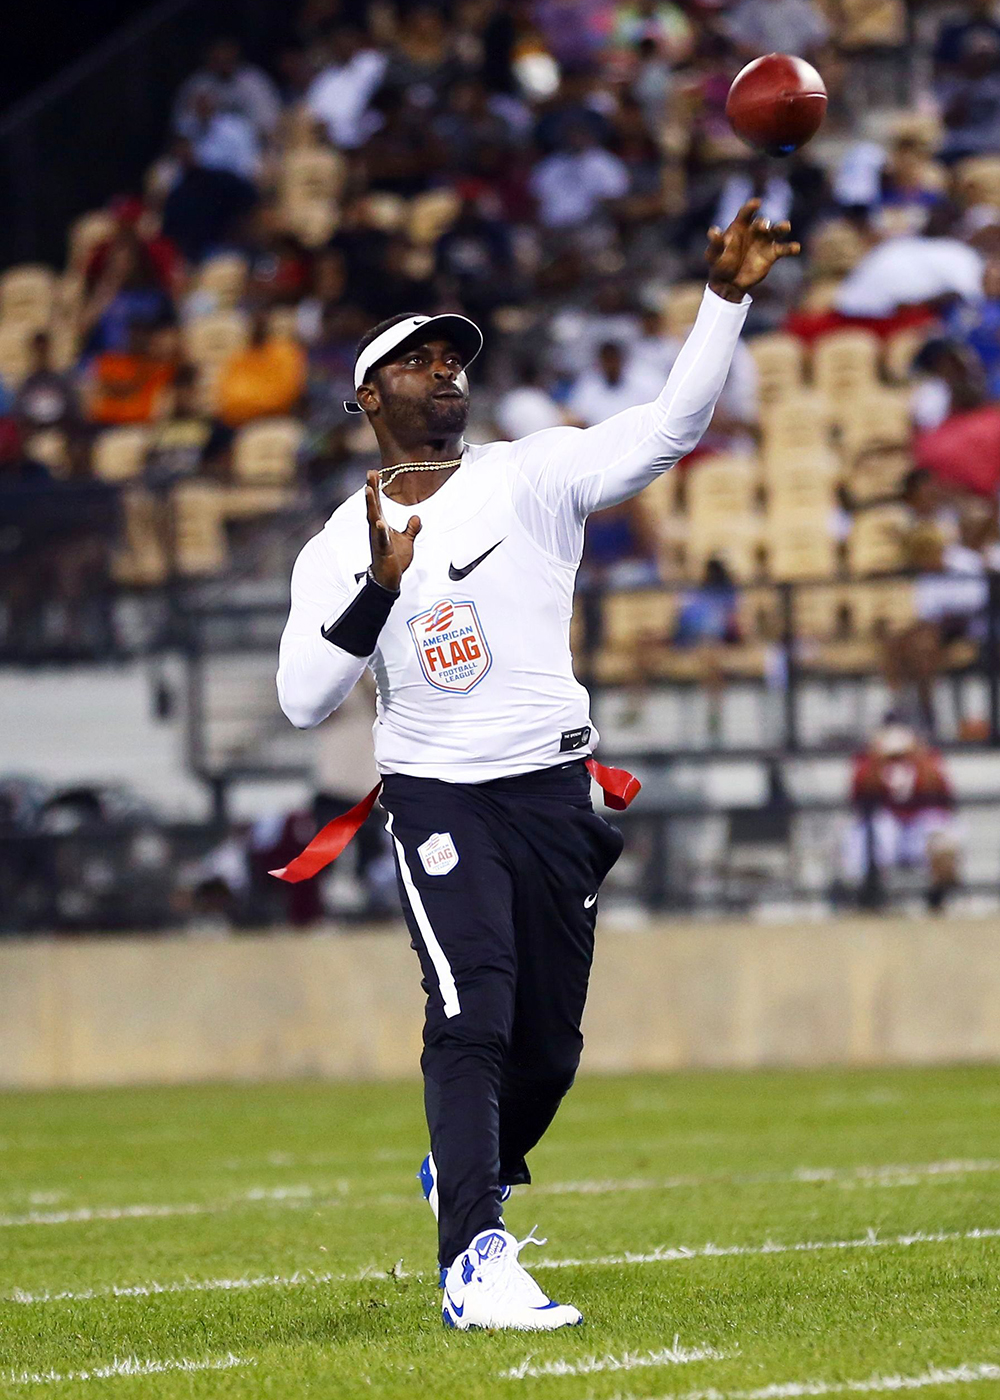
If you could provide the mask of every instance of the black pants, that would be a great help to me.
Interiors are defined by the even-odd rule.
[[[458,785],[397,775],[386,776],[381,801],[390,814],[403,908],[421,965],[427,1001],[422,1061],[427,1119],[438,1173],[440,1263],[447,1267],[479,1231],[499,1225],[499,1186],[530,1182],[526,1155],[542,1137],[575,1076],[582,1048],[581,1024],[593,952],[597,891],[623,849],[620,833],[592,811],[589,774],[580,760],[549,769],[477,785]]]

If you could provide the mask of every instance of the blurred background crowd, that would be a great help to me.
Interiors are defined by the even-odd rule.
[[[937,4],[884,0],[307,0],[276,21],[278,40],[257,48],[223,32],[192,43],[152,148],[137,152],[132,176],[56,231],[68,250],[60,267],[28,257],[0,274],[0,656],[8,667],[144,662],[155,716],[169,721],[179,689],[155,658],[187,657],[187,764],[214,794],[217,836],[229,781],[286,773],[267,757],[271,712],[217,763],[206,754],[204,676],[213,656],[230,655],[227,685],[255,647],[268,658],[296,547],[362,480],[375,444],[365,423],[346,416],[356,341],[373,322],[402,311],[461,310],[483,324],[487,347],[475,370],[471,441],[517,437],[557,424],[590,425],[658,393],[702,297],[705,232],[757,195],[767,218],[791,220],[804,257],[780,264],[757,298],[715,418],[699,450],[639,498],[590,521],[575,625],[578,666],[606,710],[605,737],[663,761],[695,747],[704,758],[737,749],[767,756],[756,804],[769,814],[772,845],[788,846],[796,794],[782,757],[812,748],[841,754],[825,789],[814,769],[799,792],[822,815],[854,803],[855,820],[814,884],[836,902],[841,885],[879,903],[882,867],[920,867],[934,908],[958,881],[955,792],[934,746],[988,746],[997,735],[1000,421],[1000,22],[989,0]],[[812,145],[787,161],[755,156],[727,128],[724,97],[741,64],[772,49],[798,53],[819,66],[831,95],[827,124]],[[263,898],[253,872],[362,787],[344,776],[347,721],[338,721],[319,803],[257,827],[190,880],[209,919]],[[6,823],[42,827],[67,796],[9,779]],[[391,876],[376,838],[360,857],[354,903],[366,912],[391,905]],[[740,827],[725,827],[711,898],[728,899]],[[652,883],[678,880],[654,833],[645,854]],[[233,702],[241,712],[270,673],[263,662]],[[1000,877],[995,840],[983,856],[984,886]],[[322,912],[322,896],[300,893],[303,923]],[[851,787],[842,755],[866,747]],[[968,801],[1000,800],[999,781]]]

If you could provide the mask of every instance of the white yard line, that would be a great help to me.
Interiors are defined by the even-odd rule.
[[[910,1186],[926,1180],[951,1179],[967,1175],[1000,1173],[999,1160],[960,1159],[918,1164],[861,1165],[852,1167],[799,1167],[788,1173],[774,1173],[584,1180],[544,1183],[529,1188],[532,1195],[611,1195],[636,1192],[655,1192],[715,1185],[740,1185],[831,1184],[847,1189],[859,1186]],[[331,1185],[296,1184],[268,1187],[253,1187],[237,1196],[221,1201],[205,1203],[178,1203],[68,1207],[63,1210],[0,1214],[0,1228],[222,1213],[261,1201],[297,1209],[310,1202],[323,1207],[338,1204],[365,1210],[378,1205],[407,1207],[420,1200],[415,1188],[414,1193],[384,1193],[369,1195],[352,1191],[349,1181],[339,1181]],[[32,1192],[30,1204],[39,1205],[64,1193]]]
[[[3,1377],[8,1385],[29,1386],[102,1379],[120,1376],[134,1376],[178,1372],[218,1371],[255,1365],[256,1361],[231,1354],[222,1357],[197,1360],[183,1358],[163,1361],[140,1359],[134,1356],[117,1358],[110,1364],[92,1369],[63,1373],[52,1371],[35,1373],[27,1372],[9,1372]]]
[[[532,1259],[532,1270],[574,1267],[611,1267],[678,1262],[700,1258],[752,1256],[892,1247],[908,1247],[919,1244],[931,1244],[1000,1238],[1000,1228],[982,1228],[963,1232],[915,1232],[911,1234],[881,1237],[872,1229],[863,1237],[845,1240],[783,1243],[768,1241],[760,1245],[737,1245],[721,1246],[710,1243],[696,1247],[681,1246],[662,1248],[647,1252],[635,1252],[582,1259]]]
[[[517,1366],[498,1374],[498,1379],[516,1379],[589,1375],[609,1371],[627,1371],[642,1368],[687,1364],[707,1360],[725,1360],[734,1354],[709,1347],[685,1348],[679,1345],[679,1338],[675,1337],[672,1347],[640,1353],[627,1352],[619,1357],[608,1355],[600,1357],[595,1356],[575,1361],[559,1359],[534,1365],[531,1355]]]
[[[690,1391],[661,1396],[655,1400],[794,1400],[798,1397],[824,1396],[838,1394],[917,1390],[929,1386],[973,1383],[1000,1379],[1000,1364],[980,1363],[947,1368],[931,1367],[925,1372],[912,1376],[898,1375],[873,1376],[865,1379],[825,1382],[821,1380],[775,1383],[757,1389],[722,1391],[714,1388]],[[638,1397],[618,1395],[614,1400],[638,1400]]]
[[[1000,1228],[986,1227],[960,1232],[925,1232],[881,1237],[873,1229],[859,1239],[781,1243],[769,1241],[754,1245],[714,1245],[662,1247],[649,1252],[633,1252],[589,1258],[533,1259],[532,1270],[589,1267],[609,1267],[681,1262],[702,1258],[718,1258],[894,1247],[999,1239]],[[438,1272],[406,1271],[401,1261],[388,1271],[367,1267],[352,1273],[316,1273],[305,1269],[289,1275],[267,1275],[99,1286],[90,1289],[32,1292],[20,1288],[0,1297],[2,1302],[33,1304],[112,1297],[142,1297],[165,1293],[244,1291],[261,1288],[286,1288],[392,1278],[436,1278]]]

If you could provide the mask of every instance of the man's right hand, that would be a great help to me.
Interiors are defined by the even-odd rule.
[[[399,592],[402,575],[412,562],[414,541],[421,528],[419,516],[411,516],[404,532],[398,532],[390,528],[382,516],[380,505],[378,472],[373,470],[367,474],[366,501],[372,559],[371,574],[377,583],[391,592]]]

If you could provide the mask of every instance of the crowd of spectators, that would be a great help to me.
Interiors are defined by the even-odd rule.
[[[77,599],[107,595],[127,521],[105,494],[63,551],[74,506],[59,507],[64,524],[41,539],[25,499],[69,499],[105,475],[97,445],[109,429],[146,431],[130,483],[159,498],[198,479],[222,490],[235,483],[234,448],[248,424],[292,417],[303,425],[292,482],[326,509],[354,487],[372,443],[340,407],[350,395],[354,345],[369,324],[400,311],[462,310],[485,324],[488,348],[478,366],[476,431],[515,436],[557,423],[588,425],[658,392],[694,311],[677,289],[697,286],[707,225],[727,222],[747,197],[759,195],[768,218],[791,218],[806,255],[780,266],[755,304],[729,382],[699,455],[757,453],[763,412],[752,338],[784,329],[809,349],[842,328],[865,328],[887,346],[914,335],[897,384],[913,369],[912,430],[890,496],[914,512],[913,466],[940,490],[941,546],[909,557],[917,572],[938,575],[992,567],[1000,461],[1000,33],[989,0],[907,9],[901,0],[871,6],[848,0],[393,0],[305,0],[294,23],[295,44],[255,63],[227,36],[211,44],[177,94],[161,154],[133,191],[117,195],[75,240],[49,319],[26,330],[18,365],[0,363],[0,502],[21,501],[0,541],[6,645],[40,635],[37,603],[47,578],[60,599],[44,626],[105,645],[111,625],[103,605],[81,622]],[[829,119],[819,140],[789,161],[766,160],[742,147],[724,121],[724,100],[733,74],[746,59],[776,48],[800,53],[820,65],[831,92]],[[677,579],[735,588],[732,560],[677,567],[669,525],[627,508],[592,524],[584,582],[593,589]],[[895,683],[923,687],[956,623],[939,599],[915,619],[936,641],[888,648],[885,664]],[[968,501],[979,502],[979,547],[957,543]],[[199,350],[199,325],[237,326],[221,349]],[[712,655],[744,634],[713,624]],[[842,517],[869,506],[841,492]],[[0,342],[10,318],[0,291]]]

